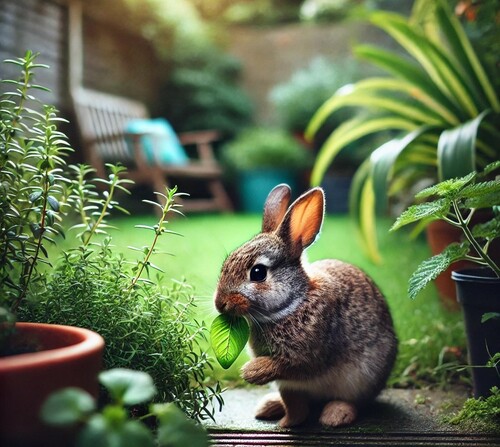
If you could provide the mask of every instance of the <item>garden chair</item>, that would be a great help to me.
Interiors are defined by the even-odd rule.
[[[191,132],[175,135],[167,123],[150,120],[145,105],[140,102],[109,94],[82,88],[72,92],[75,116],[82,142],[85,162],[95,168],[98,176],[102,178],[106,177],[105,163],[120,163],[128,168],[128,177],[136,183],[149,185],[155,191],[164,192],[171,179],[190,179],[202,182],[209,198],[194,199],[186,198],[182,200],[183,210],[187,212],[204,211],[232,211],[232,204],[222,182],[222,170],[215,158],[212,145],[219,137],[218,132],[212,130]],[[173,155],[158,154],[157,148],[153,147],[156,143],[173,145]],[[193,145],[197,150],[198,159],[188,159],[179,143],[184,146]],[[155,129],[162,125],[162,137],[158,142],[159,133],[148,134],[150,128]]]

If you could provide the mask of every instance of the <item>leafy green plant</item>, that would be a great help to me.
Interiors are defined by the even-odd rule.
[[[163,446],[176,447],[187,446],[200,447],[209,445],[207,433],[199,425],[188,419],[173,403],[158,403],[149,405],[149,412],[139,417],[133,417],[131,409],[151,401],[157,392],[151,376],[145,373],[126,369],[112,369],[99,373],[99,382],[108,392],[112,400],[98,411],[96,400],[88,393],[78,388],[67,388],[53,393],[44,403],[41,410],[42,419],[48,424],[63,427],[79,427],[76,443],[77,447],[92,447],[96,445],[104,447],[121,446]],[[154,433],[150,427],[154,424],[158,425]]]
[[[423,190],[417,194],[415,198],[425,200],[424,202],[411,206],[398,217],[391,230],[395,230],[403,226],[423,220],[428,221],[439,219],[443,220],[460,229],[465,237],[464,241],[460,243],[452,243],[440,253],[422,262],[410,278],[408,291],[410,298],[415,298],[420,291],[431,281],[448,268],[453,262],[465,259],[489,268],[496,276],[500,278],[500,268],[488,254],[488,248],[494,239],[500,237],[500,214],[496,214],[492,219],[487,222],[470,227],[471,220],[477,209],[497,207],[499,203],[500,191],[500,180],[478,181],[500,167],[500,162],[496,162],[487,166],[481,176],[475,171],[463,177],[446,180]]]
[[[489,396],[485,398],[471,398],[467,399],[462,408],[458,413],[444,420],[451,424],[460,426],[465,429],[472,431],[484,430],[488,431],[497,432],[500,428],[500,389],[497,387],[493,387]]]
[[[215,47],[208,45],[193,45],[188,48],[184,47],[173,56],[171,62],[172,70],[168,80],[160,89],[160,99],[157,114],[166,117],[177,131],[189,131],[207,129],[215,129],[223,133],[227,137],[231,137],[250,123],[253,110],[253,106],[248,96],[238,86],[238,81],[241,70],[241,65],[237,59],[224,53]]]
[[[310,62],[308,66],[295,72],[288,80],[273,87],[270,93],[269,98],[275,109],[281,125],[286,129],[293,132],[304,132],[311,119],[320,106],[330,97],[332,92],[360,78],[360,67],[353,60],[343,59],[333,62],[323,58],[317,57]],[[335,116],[334,123],[328,122],[330,127],[335,127],[348,118],[349,113],[340,114]]]
[[[210,331],[211,344],[217,359],[220,364],[224,369],[228,369],[235,361],[245,346],[249,338],[249,327],[247,321],[242,317],[232,317],[222,314],[215,318],[211,326]]]
[[[41,278],[39,270],[40,266],[48,262],[46,244],[54,242],[54,237],[64,233],[59,221],[65,204],[65,199],[68,181],[61,168],[65,165],[63,157],[71,151],[66,136],[57,130],[57,123],[61,121],[53,107],[48,105],[42,106],[33,101],[32,90],[45,90],[42,86],[35,84],[33,79],[35,71],[46,66],[36,63],[36,55],[28,51],[24,58],[4,62],[16,65],[23,74],[19,80],[2,80],[2,84],[15,86],[14,91],[3,93],[0,97],[0,275],[2,286],[1,305],[15,312],[32,288],[36,289]]]
[[[83,222],[72,227],[78,230],[81,243],[78,247],[64,251],[41,283],[43,287],[32,293],[30,301],[17,313],[20,320],[82,326],[100,333],[106,341],[104,363],[107,368],[128,367],[147,372],[154,378],[160,400],[175,401],[190,416],[199,418],[212,417],[211,401],[215,398],[221,401],[219,384],[212,388],[205,385],[205,370],[211,366],[208,355],[200,349],[198,342],[204,337],[205,327],[191,318],[194,299],[191,287],[184,282],[175,282],[168,288],[162,286],[161,269],[152,262],[151,256],[158,253],[156,246],[160,235],[173,233],[166,228],[167,214],[172,211],[179,212],[175,199],[177,194],[174,188],[163,195],[165,203],[161,208],[161,215],[156,225],[136,225],[141,230],[151,231],[154,235],[151,245],[131,248],[142,253],[144,257],[134,263],[127,262],[122,253],[115,253],[110,236],[100,242],[91,242],[91,238],[104,231],[105,221],[101,217],[107,213],[104,207],[110,197],[115,177],[112,173],[108,183],[109,189],[102,199],[92,198],[93,206],[83,208],[93,210],[92,215],[82,214]],[[84,189],[85,177],[79,177],[79,189]],[[155,278],[150,278],[151,271],[160,271]],[[95,228],[98,221],[101,226],[100,230]],[[89,168],[79,167],[87,172]]]
[[[67,166],[65,156],[70,151],[66,136],[57,129],[58,118],[54,109],[37,102],[33,89],[42,88],[33,83],[36,70],[46,67],[35,63],[36,55],[28,51],[23,58],[6,62],[19,66],[22,75],[18,81],[5,80],[1,82],[16,86],[13,91],[2,94],[0,117],[0,258],[0,317],[5,324],[0,325],[0,340],[8,341],[7,333],[12,330],[13,313],[21,321],[65,324],[88,328],[101,334],[106,342],[104,361],[107,368],[128,367],[148,373],[152,376],[161,401],[174,401],[190,416],[201,419],[213,416],[213,399],[221,403],[220,386],[206,387],[206,372],[211,366],[209,357],[198,345],[205,337],[205,326],[190,317],[195,305],[192,289],[184,280],[167,285],[152,258],[161,254],[157,246],[160,236],[172,233],[167,227],[167,215],[179,212],[176,200],[179,195],[175,188],[158,193],[164,200],[156,225],[137,225],[139,231],[151,231],[153,241],[147,246],[133,248],[142,253],[142,258],[134,262],[127,261],[122,253],[118,252],[106,232],[109,227],[108,218],[113,210],[125,211],[116,200],[116,192],[125,192],[130,180],[124,178],[125,168],[108,164],[109,176],[105,179],[94,178],[94,170],[86,165]],[[75,235],[62,242],[62,236]]]
[[[449,10],[444,1],[438,1],[431,10],[437,27],[428,28],[400,15],[383,12],[373,13],[370,22],[390,34],[408,55],[401,55],[370,45],[357,46],[356,54],[388,72],[392,76],[369,78],[337,91],[316,113],[307,130],[308,137],[312,138],[327,118],[345,106],[359,106],[368,110],[369,116],[357,116],[344,123],[332,132],[321,149],[312,172],[312,184],[319,184],[329,165],[333,163],[338,153],[350,143],[368,134],[389,129],[402,132],[377,148],[358,170],[351,192],[351,206],[363,235],[364,244],[370,257],[376,261],[380,260],[375,231],[375,209],[384,210],[388,195],[397,196],[422,179],[428,179],[432,182],[465,175],[498,159],[498,116],[500,109],[498,94],[458,20]]]
[[[223,157],[226,163],[235,169],[240,171],[265,168],[303,169],[307,167],[309,163],[309,155],[303,147],[291,136],[284,131],[276,129],[260,128],[248,128],[243,131],[232,141],[223,147]]]

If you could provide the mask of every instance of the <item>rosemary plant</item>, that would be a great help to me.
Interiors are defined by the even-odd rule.
[[[18,320],[62,324],[85,327],[100,333],[106,341],[105,368],[126,368],[142,371],[151,375],[157,390],[156,399],[162,402],[174,402],[190,416],[200,419],[212,416],[214,400],[222,403],[219,384],[207,388],[205,373],[211,366],[211,359],[197,345],[205,336],[205,327],[192,319],[191,312],[195,304],[192,289],[186,282],[165,283],[158,271],[155,277],[149,276],[156,267],[152,262],[160,235],[171,232],[167,227],[169,214],[180,212],[176,199],[180,194],[175,189],[157,192],[165,198],[158,224],[152,227],[139,226],[154,231],[151,246],[139,249],[144,257],[131,265],[115,247],[106,231],[110,226],[108,219],[114,210],[126,212],[117,201],[117,193],[126,192],[130,182],[123,167],[108,164],[109,178],[96,180],[94,170],[86,165],[68,166],[65,158],[71,150],[66,137],[56,126],[61,121],[54,108],[38,103],[32,90],[44,88],[33,83],[36,71],[47,67],[36,63],[36,55],[28,51],[23,58],[6,62],[20,67],[20,79],[1,81],[16,88],[1,95],[0,102],[0,320],[11,321],[14,312]],[[62,243],[61,238],[67,234],[75,236]],[[8,329],[3,323],[0,327],[2,333]]]

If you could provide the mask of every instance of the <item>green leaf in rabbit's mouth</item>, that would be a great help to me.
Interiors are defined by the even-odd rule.
[[[247,321],[242,317],[230,316],[222,314],[215,318],[210,329],[210,333],[211,343],[217,359],[220,364],[224,369],[228,369],[235,361],[247,343],[249,336],[249,327]]]

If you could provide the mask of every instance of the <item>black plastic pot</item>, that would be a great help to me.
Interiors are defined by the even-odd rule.
[[[469,360],[472,367],[472,373],[474,392],[474,397],[489,396],[491,387],[496,386],[500,387],[500,369],[483,367],[495,353],[500,352],[500,318],[491,318],[482,323],[483,315],[491,312],[500,313],[500,278],[496,277],[493,271],[489,269],[475,268],[452,272],[452,277],[455,281],[457,290],[457,298],[463,309],[469,354]]]

